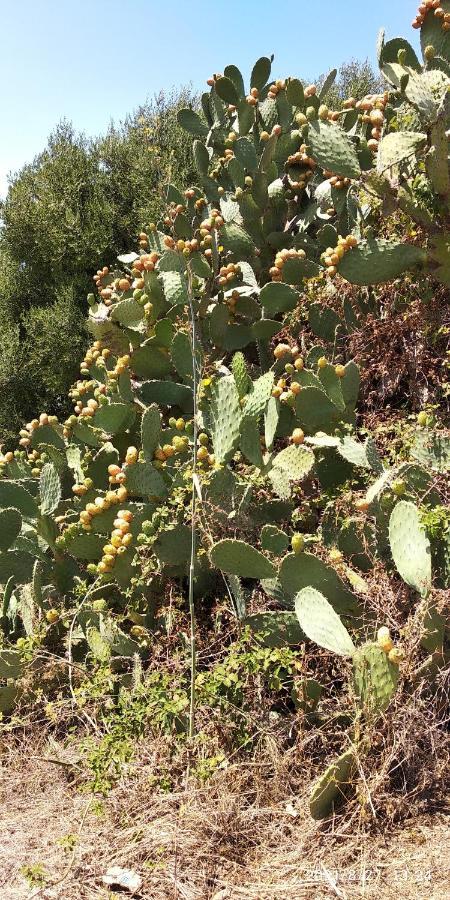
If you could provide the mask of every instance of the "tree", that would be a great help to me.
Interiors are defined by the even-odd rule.
[[[106,135],[91,141],[77,133],[69,123],[62,121],[50,136],[46,149],[12,178],[7,197],[0,208],[3,225],[0,240],[0,324],[8,342],[8,352],[3,355],[0,365],[0,440],[10,440],[16,433],[23,419],[30,418],[37,403],[52,413],[68,410],[61,399],[75,377],[86,338],[84,325],[85,299],[92,285],[92,276],[100,265],[113,265],[118,254],[133,242],[144,221],[150,218],[158,219],[165,202],[164,184],[171,180],[187,183],[192,174],[190,140],[177,124],[176,116],[179,106],[196,100],[185,90],[167,96],[161,92],[153,101],[141,107],[118,127],[111,126]]]

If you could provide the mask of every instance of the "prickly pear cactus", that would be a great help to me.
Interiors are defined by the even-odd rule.
[[[388,655],[377,643],[367,643],[356,650],[353,656],[353,669],[354,687],[357,698],[365,714],[369,716],[385,712],[394,694],[397,687],[399,670],[397,666],[389,660]]]
[[[306,587],[298,593],[295,600],[295,611],[301,627],[308,638],[324,648],[341,656],[352,656],[355,651],[355,647],[347,630],[329,602],[319,591],[311,587]]]
[[[311,814],[314,819],[319,820],[326,818],[344,803],[348,796],[352,785],[352,774],[356,767],[356,754],[353,749],[349,749],[336,759],[325,771],[315,783],[311,792],[309,805]]]
[[[419,511],[415,505],[408,501],[400,501],[394,508],[391,515],[389,525],[389,538],[392,555],[399,574],[408,585],[422,595],[426,595],[431,587],[431,547],[424,528],[420,523]]]
[[[213,565],[227,573],[246,578],[264,579],[274,577],[276,573],[275,566],[260,552],[243,541],[226,539],[214,545],[210,552],[210,558]]]

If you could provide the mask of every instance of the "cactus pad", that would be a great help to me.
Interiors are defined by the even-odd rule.
[[[14,508],[7,508],[0,510],[0,551],[8,550],[15,541],[21,530],[22,524],[22,518],[20,512]]]
[[[313,158],[324,168],[330,170],[337,175],[351,179],[360,177],[360,166],[354,145],[348,136],[339,126],[326,122],[320,122],[316,121],[310,125],[307,142],[311,144]]]
[[[211,402],[210,406],[211,434],[215,455],[217,463],[224,463],[233,455],[239,443],[239,429],[241,417],[241,409],[237,390],[233,376],[226,376],[217,380],[213,385]]]
[[[425,531],[420,522],[419,510],[413,503],[406,501],[400,501],[394,508],[391,515],[389,525],[389,538],[393,559],[399,574],[406,583],[421,594],[426,595],[431,587],[431,547]]]
[[[160,473],[149,462],[138,462],[132,465],[126,465],[124,469],[126,476],[126,487],[131,495],[146,498],[162,498],[166,496],[167,490],[165,483]]]
[[[39,488],[41,500],[41,511],[42,515],[49,515],[55,512],[61,500],[61,485],[59,476],[56,468],[53,463],[46,463],[41,472],[39,483]]]
[[[243,541],[230,539],[224,539],[213,546],[210,552],[210,557],[212,565],[227,573],[246,578],[266,579],[275,577],[276,571],[274,566],[262,553]]]
[[[326,818],[334,812],[335,808],[345,801],[351,783],[350,781],[352,773],[356,766],[356,758],[354,750],[348,750],[335,760],[315,783],[310,798],[310,811],[313,818],[319,820]]]
[[[119,403],[110,403],[99,408],[95,414],[93,421],[94,427],[100,429],[108,434],[114,435],[127,429],[133,424],[135,417],[135,412],[131,404]]]
[[[368,643],[357,649],[353,656],[354,680],[355,693],[363,709],[366,714],[380,714],[386,710],[396,689],[398,681],[398,667],[389,661],[388,656],[383,649],[374,643]]]
[[[270,282],[263,287],[260,293],[260,300],[267,314],[272,317],[278,313],[285,312],[295,309],[299,301],[299,292],[289,285],[279,282]]]
[[[297,594],[295,600],[295,611],[301,627],[308,638],[323,648],[342,656],[352,656],[355,651],[355,647],[347,630],[329,602],[319,591],[311,587],[306,587]]]
[[[244,399],[244,404],[243,408],[246,416],[258,419],[263,414],[272,391],[274,376],[274,372],[266,372],[254,382],[252,388]]]
[[[33,519],[37,517],[38,513],[38,507],[35,499],[23,486],[15,482],[1,479],[0,482],[0,508],[12,507],[18,510],[24,517]]]
[[[151,405],[143,412],[141,423],[141,433],[142,447],[145,458],[149,463],[152,460],[154,451],[159,442],[161,431],[161,418],[159,410],[156,405]]]
[[[280,529],[275,526],[267,524],[263,528],[261,534],[261,546],[263,550],[279,555],[283,554],[287,549],[289,542],[287,535]]]
[[[418,153],[419,150],[425,146],[426,140],[426,135],[413,132],[391,132],[384,137],[380,142],[377,157],[377,169],[380,174],[387,169],[397,165]]]
[[[294,598],[304,587],[312,587],[324,594],[331,604],[336,612],[342,615],[357,615],[359,611],[359,605],[357,599],[346,587],[333,568],[327,565],[320,559],[312,554],[305,552],[298,555],[289,553],[283,560],[280,568],[279,577],[283,588],[290,597]]]
[[[425,260],[424,251],[412,245],[378,240],[372,240],[360,244],[345,255],[339,264],[339,274],[350,283],[360,285],[369,285],[382,283],[396,278]]]

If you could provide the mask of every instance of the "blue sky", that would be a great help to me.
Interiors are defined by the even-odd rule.
[[[369,58],[375,63],[375,42],[379,27],[384,26],[389,37],[403,35],[417,44],[417,33],[409,27],[417,6],[416,0],[379,0],[376,4],[357,0],[300,0],[278,3],[274,0],[237,0],[158,3],[149,0],[7,0],[0,0],[1,24],[0,77],[0,195],[5,194],[7,172],[17,170],[44,147],[49,133],[62,117],[72,121],[76,129],[92,136],[103,132],[112,119],[118,121],[159,90],[190,84],[196,89],[202,89],[208,76],[234,62],[247,76],[257,56],[275,54],[274,75],[294,75],[314,77],[351,58]]]

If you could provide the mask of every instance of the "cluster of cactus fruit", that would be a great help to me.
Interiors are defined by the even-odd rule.
[[[168,185],[166,215],[140,232],[137,251],[119,256],[117,267],[99,269],[94,278],[97,293],[89,294],[89,324],[94,340],[80,366],[81,377],[70,393],[75,412],[64,422],[44,413],[21,432],[18,450],[0,457],[0,576],[3,632],[16,641],[24,621],[44,616],[50,627],[55,620],[54,597],[71,596],[78,581],[91,579],[103,596],[145,594],[147,573],[185,580],[191,562],[200,593],[223,572],[240,617],[245,617],[245,588],[248,578],[298,620],[304,636],[332,652],[353,658],[354,692],[363,716],[384,712],[396,688],[401,651],[382,628],[376,641],[356,647],[340,616],[352,627],[360,621],[363,573],[376,557],[395,567],[407,585],[425,600],[431,587],[431,549],[415,504],[418,482],[427,486],[427,461],[385,468],[371,439],[360,441],[355,430],[360,375],[355,363],[340,356],[334,341],[342,319],[310,302],[315,289],[339,277],[357,285],[381,284],[419,267],[434,279],[450,284],[448,209],[450,197],[446,136],[450,57],[437,11],[447,5],[422,4],[427,51],[423,68],[406,40],[379,41],[379,61],[390,88],[381,95],[346,100],[337,111],[324,105],[335,73],[320,88],[293,78],[271,81],[271,60],[263,56],[253,67],[249,92],[235,65],[208,80],[210,90],[201,97],[201,113],[189,108],[179,112],[179,124],[192,134],[197,184],[184,190]],[[327,564],[300,531],[289,534],[292,517],[320,486],[334,489],[352,479],[359,487],[354,494],[354,517],[345,523],[325,509],[322,528],[324,542],[331,550]],[[421,222],[423,245],[374,238],[367,190]],[[330,767],[311,799],[313,815],[328,815],[337,799],[336,787],[349,779],[356,751],[351,750]],[[149,646],[111,628],[100,639],[125,655]],[[414,192],[416,174],[424,172],[434,199],[433,212],[421,207]],[[18,650],[1,650],[0,679],[18,678]],[[298,347],[302,318],[322,343]],[[0,709],[7,710],[14,695],[9,680],[0,690]],[[192,524],[193,486],[203,513]],[[25,587],[31,602],[22,615],[21,596]],[[438,576],[448,582],[448,557]],[[421,442],[422,459],[434,451]],[[446,628],[438,618],[440,645]],[[428,52],[433,37],[437,52]]]

